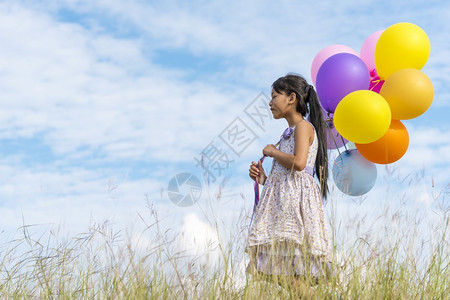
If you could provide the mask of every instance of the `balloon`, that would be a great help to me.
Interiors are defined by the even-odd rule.
[[[330,120],[326,122],[327,127],[326,128],[327,149],[335,149],[339,148],[348,143],[348,140],[344,138],[340,135],[336,129],[332,120]]]
[[[346,148],[350,150],[351,149],[356,149],[356,146],[353,142],[349,141],[346,146]]]
[[[374,92],[366,90],[359,90],[349,94],[341,100],[336,109],[334,116],[334,123],[338,132],[345,138],[356,143],[370,143],[375,141],[383,136],[389,128],[391,120],[391,114],[389,106],[385,99],[380,95]]]
[[[375,47],[378,40],[378,39],[383,32],[385,30],[381,30],[371,34],[365,41],[362,46],[360,52],[360,57],[365,63],[369,71],[375,70]]]
[[[375,48],[375,61],[377,72],[381,79],[385,80],[395,72],[405,68],[410,68],[421,69],[427,61],[430,54],[430,42],[425,32],[417,25],[410,23],[397,23],[387,28],[380,36]]]
[[[339,148],[348,143],[348,140],[344,139],[337,131],[334,125],[333,118],[333,114],[329,113],[321,107],[322,114],[326,125],[325,129],[326,133],[327,149],[335,149]]]
[[[354,91],[364,89],[364,90],[368,89],[370,82],[370,78],[368,70],[364,62],[358,57],[354,55],[346,53],[341,53],[332,56],[325,61],[320,68],[317,75],[316,87],[317,93],[323,108],[330,112],[334,112],[340,100],[348,94]]]
[[[349,53],[358,56],[357,52],[356,52],[348,46],[336,44],[337,45],[331,45],[326,47],[319,51],[319,52],[315,57],[312,63],[311,68],[311,76],[313,84],[316,85],[316,79],[318,71],[321,65],[330,57],[336,54],[341,53]]]
[[[344,193],[351,196],[359,196],[365,194],[372,189],[375,184],[377,176],[377,169],[375,164],[365,159],[356,149],[353,149],[342,152],[336,159],[333,165],[332,171],[333,175],[333,179],[337,187]]]
[[[384,136],[376,141],[372,143],[366,144],[355,144],[360,153],[367,159],[375,163],[382,164],[389,164],[394,162],[400,159],[406,152],[408,148],[409,144],[409,136],[408,132],[406,128],[400,121],[396,120],[392,120],[391,124],[388,130]]]
[[[388,102],[391,109],[393,119],[406,120],[415,118],[422,114],[431,106],[434,95],[434,90],[431,80],[422,72],[416,69],[402,69],[391,75],[386,81],[381,89],[380,93],[386,100]]]

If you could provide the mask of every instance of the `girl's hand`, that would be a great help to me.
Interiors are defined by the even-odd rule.
[[[266,146],[263,150],[263,155],[270,157],[273,157],[273,154],[275,150],[277,150],[275,146],[276,145],[270,144]]]
[[[260,161],[257,162],[259,163],[254,162],[250,165],[249,174],[250,178],[254,179],[252,180],[257,180],[257,182],[264,185],[265,182],[267,177]]]

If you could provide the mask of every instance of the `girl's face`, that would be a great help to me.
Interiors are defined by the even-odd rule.
[[[292,107],[292,104],[294,101],[291,96],[289,96],[282,92],[283,93],[277,93],[273,88],[272,91],[271,96],[271,100],[269,103],[270,109],[272,112],[274,119],[279,119],[284,117],[289,111]]]

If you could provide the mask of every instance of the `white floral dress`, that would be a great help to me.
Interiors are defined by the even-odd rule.
[[[320,189],[311,172],[314,167],[318,146],[318,140],[315,130],[313,143],[309,146],[306,168],[301,171],[291,170],[281,165],[274,158],[271,171],[262,190],[260,200],[254,215],[254,220],[250,227],[246,250],[250,257],[250,262],[247,268],[247,272],[252,273],[259,272],[264,274],[283,275],[300,275],[311,274],[315,277],[326,275],[329,271],[330,246],[328,232],[325,220],[324,211]],[[294,133],[289,138],[282,140],[279,148],[282,152],[294,154]]]

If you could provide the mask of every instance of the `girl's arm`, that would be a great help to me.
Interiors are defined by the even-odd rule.
[[[288,154],[276,149],[274,145],[268,145],[264,148],[263,153],[268,156],[272,157],[282,165],[289,169],[293,169],[297,171],[301,171],[305,168],[308,154],[308,149],[314,134],[313,128],[306,122],[300,122],[296,127],[294,131],[295,146],[294,147],[294,154]]]

